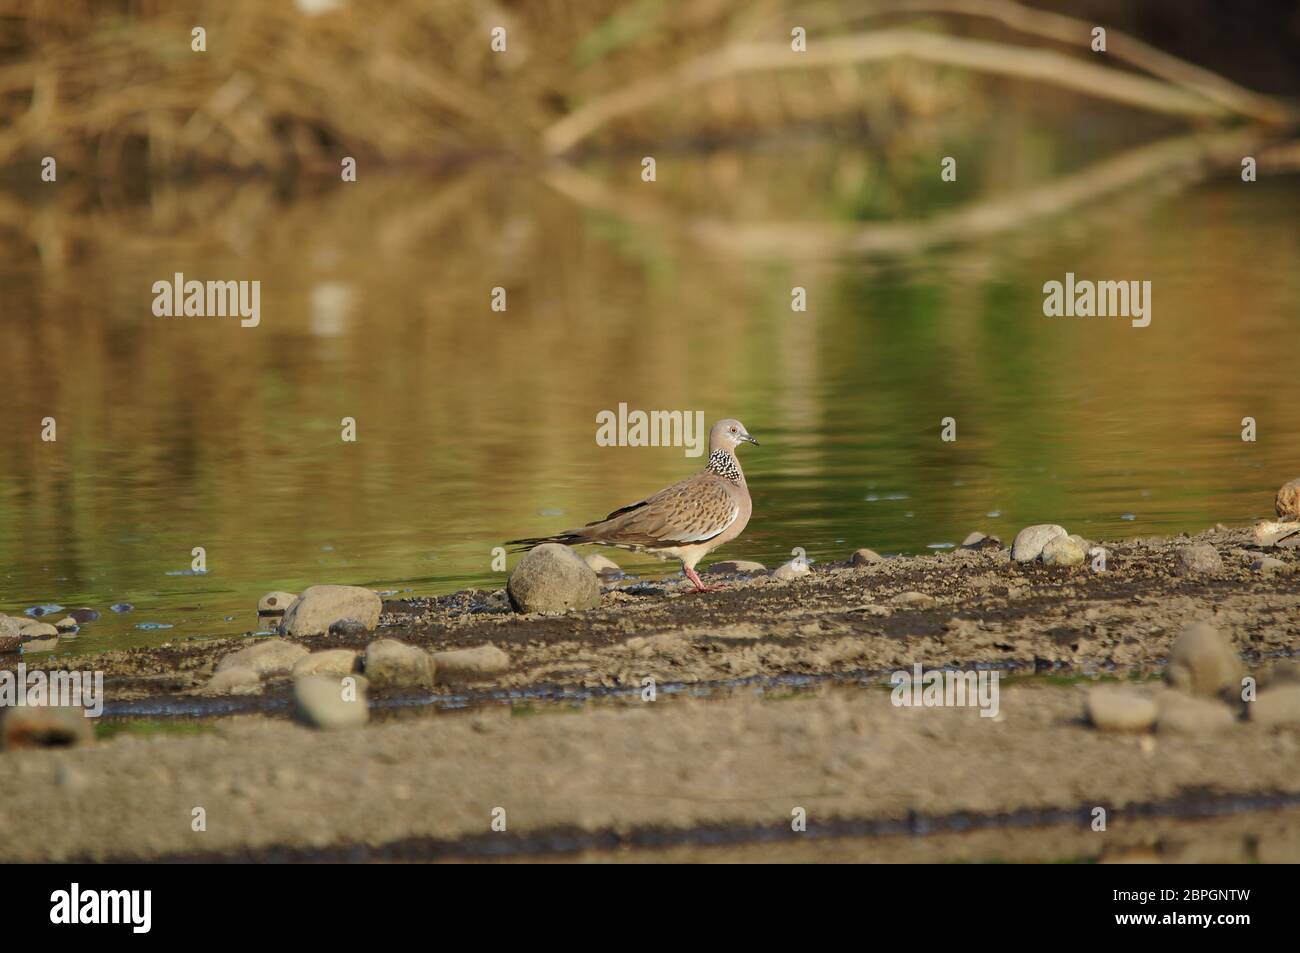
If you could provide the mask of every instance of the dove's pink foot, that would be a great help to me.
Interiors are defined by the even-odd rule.
[[[706,586],[701,580],[698,574],[694,569],[683,567],[685,573],[694,586],[693,592],[706,592],[717,591],[723,587],[718,586]]]

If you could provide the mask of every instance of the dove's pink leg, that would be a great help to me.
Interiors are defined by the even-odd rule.
[[[704,585],[699,576],[693,568],[683,567],[685,573],[694,586],[693,592],[703,592],[716,591],[722,587],[716,586],[708,586]]]

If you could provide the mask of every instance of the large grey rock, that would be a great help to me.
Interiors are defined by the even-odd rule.
[[[1147,731],[1156,723],[1158,708],[1155,701],[1134,691],[1118,687],[1100,686],[1089,691],[1085,703],[1085,709],[1092,724],[1099,729],[1113,731]]]
[[[1175,641],[1170,654],[1167,678],[1170,685],[1190,695],[1211,698],[1226,692],[1239,694],[1243,666],[1233,644],[1208,623],[1194,623],[1183,631]]]
[[[1026,527],[1019,531],[1013,541],[1011,556],[1014,561],[1024,563],[1038,559],[1049,540],[1069,535],[1064,528],[1055,524],[1038,524]]]
[[[1081,565],[1085,558],[1085,548],[1078,545],[1071,536],[1058,536],[1049,539],[1042,549],[1040,556],[1043,565],[1069,567]]]
[[[262,690],[261,679],[257,672],[247,667],[229,667],[216,671],[206,684],[197,690],[200,695],[240,695],[259,694]]]
[[[430,687],[434,684],[435,666],[429,654],[421,649],[392,639],[379,639],[367,645],[363,659],[363,669],[367,678],[376,689]]]
[[[1275,499],[1275,509],[1278,516],[1283,517],[1300,518],[1300,477],[1287,482],[1279,489]]]
[[[1173,733],[1200,737],[1215,734],[1234,727],[1236,720],[1233,713],[1226,705],[1218,701],[1190,696],[1177,691],[1167,690],[1158,693],[1156,701],[1159,712],[1157,719],[1157,730],[1163,733]]]
[[[0,748],[6,749],[62,747],[84,744],[93,741],[94,734],[91,719],[87,718],[84,708],[76,706],[15,706],[0,708]]]
[[[1178,556],[1178,571],[1186,575],[1209,574],[1217,574],[1223,571],[1223,563],[1218,551],[1210,544],[1196,544],[1180,549]]]
[[[361,666],[359,653],[350,649],[330,649],[303,656],[294,663],[291,674],[296,678],[311,675],[325,675],[344,676],[358,672]]]
[[[376,593],[363,587],[334,585],[319,585],[307,588],[290,605],[281,623],[281,630],[286,634],[298,636],[328,633],[332,624],[345,620],[361,623],[367,631],[375,630],[382,610],[382,601]]]
[[[360,676],[305,675],[294,680],[294,703],[295,719],[308,726],[323,729],[335,729],[364,726],[367,722],[369,713],[367,701],[366,679]]]
[[[1266,727],[1300,725],[1300,684],[1292,683],[1283,683],[1273,685],[1260,693],[1256,701],[1251,705],[1250,714],[1252,721]]]
[[[572,548],[560,544],[548,543],[536,547],[528,552],[512,572],[506,590],[516,612],[561,613],[571,609],[590,609],[600,604],[600,585],[596,574]]]
[[[254,644],[224,657],[217,665],[216,671],[220,672],[231,669],[248,669],[262,676],[289,675],[297,661],[308,654],[306,648],[277,638],[260,639]]]
[[[436,652],[431,655],[438,681],[460,678],[480,677],[499,673],[508,670],[510,663],[509,657],[502,649],[490,644],[477,647]]]
[[[874,551],[868,548],[859,548],[853,553],[850,561],[853,566],[861,566],[884,561],[884,558]]]

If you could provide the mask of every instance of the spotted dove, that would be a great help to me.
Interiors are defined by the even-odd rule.
[[[735,450],[741,441],[759,445],[738,420],[726,419],[717,422],[710,431],[710,455],[705,469],[641,501],[616,510],[602,520],[550,536],[513,540],[508,543],[526,549],[549,542],[570,545],[592,543],[651,553],[663,558],[678,558],[696,591],[708,591],[694,568],[705,555],[741,535],[753,511],[751,498]]]

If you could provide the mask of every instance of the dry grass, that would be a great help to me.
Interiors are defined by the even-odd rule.
[[[340,154],[392,163],[424,162],[447,154],[531,150],[542,127],[565,113],[583,85],[596,91],[628,73],[717,43],[716,27],[732,3],[650,0],[632,4],[538,0],[511,5],[467,0],[433,4],[411,0],[346,0],[328,12],[310,16],[289,0],[241,0],[191,5],[187,11],[160,0],[36,0],[0,0],[0,165],[52,153],[76,167],[110,173],[126,159],[146,160],[150,170],[176,172],[207,168],[283,170],[337,164]],[[509,30],[509,56],[496,55],[489,47],[490,30],[498,24]],[[190,33],[196,25],[207,30],[207,52],[192,52]]]
[[[789,23],[807,22],[825,48],[827,36],[889,48],[892,34],[861,31],[893,24],[972,31],[999,39],[984,52],[1004,74],[1009,63],[1052,57],[1051,73],[1102,68],[1064,58],[1078,49],[1039,50],[971,11],[966,0],[895,0],[856,4],[801,3],[795,0],[439,0],[227,0],[178,4],[161,0],[0,0],[0,169],[52,155],[78,173],[120,178],[121,169],[173,175],[211,170],[336,171],[341,155],[376,164],[418,164],[495,152],[541,156],[555,126],[594,114],[601,118],[582,133],[594,144],[629,144],[645,138],[648,118],[657,140],[748,134],[790,122],[856,124],[869,119],[875,134],[887,136],[900,115],[957,113],[982,87],[969,82],[965,60],[908,53],[927,33],[897,33],[913,42],[897,52],[878,48],[871,64],[800,59],[801,68],[754,68],[741,77],[721,70],[699,89],[638,105],[634,116],[604,115],[606,103],[710,63],[724,63],[759,38],[778,53],[789,41]],[[1221,108],[1240,102],[1257,116],[1280,107],[1166,56],[1150,65],[1158,79],[1139,78],[1129,67],[1110,70],[1115,86],[1145,84],[1147,105],[1164,99]],[[1059,46],[1062,21],[1001,0],[995,13],[1041,46]],[[1115,41],[1137,64],[1161,54],[1116,34]],[[492,53],[488,40],[495,25],[508,29],[509,55]],[[206,29],[207,52],[191,51],[191,30]],[[965,52],[977,44],[931,36],[926,49],[942,41]],[[1089,74],[1085,87],[1105,87]]]

